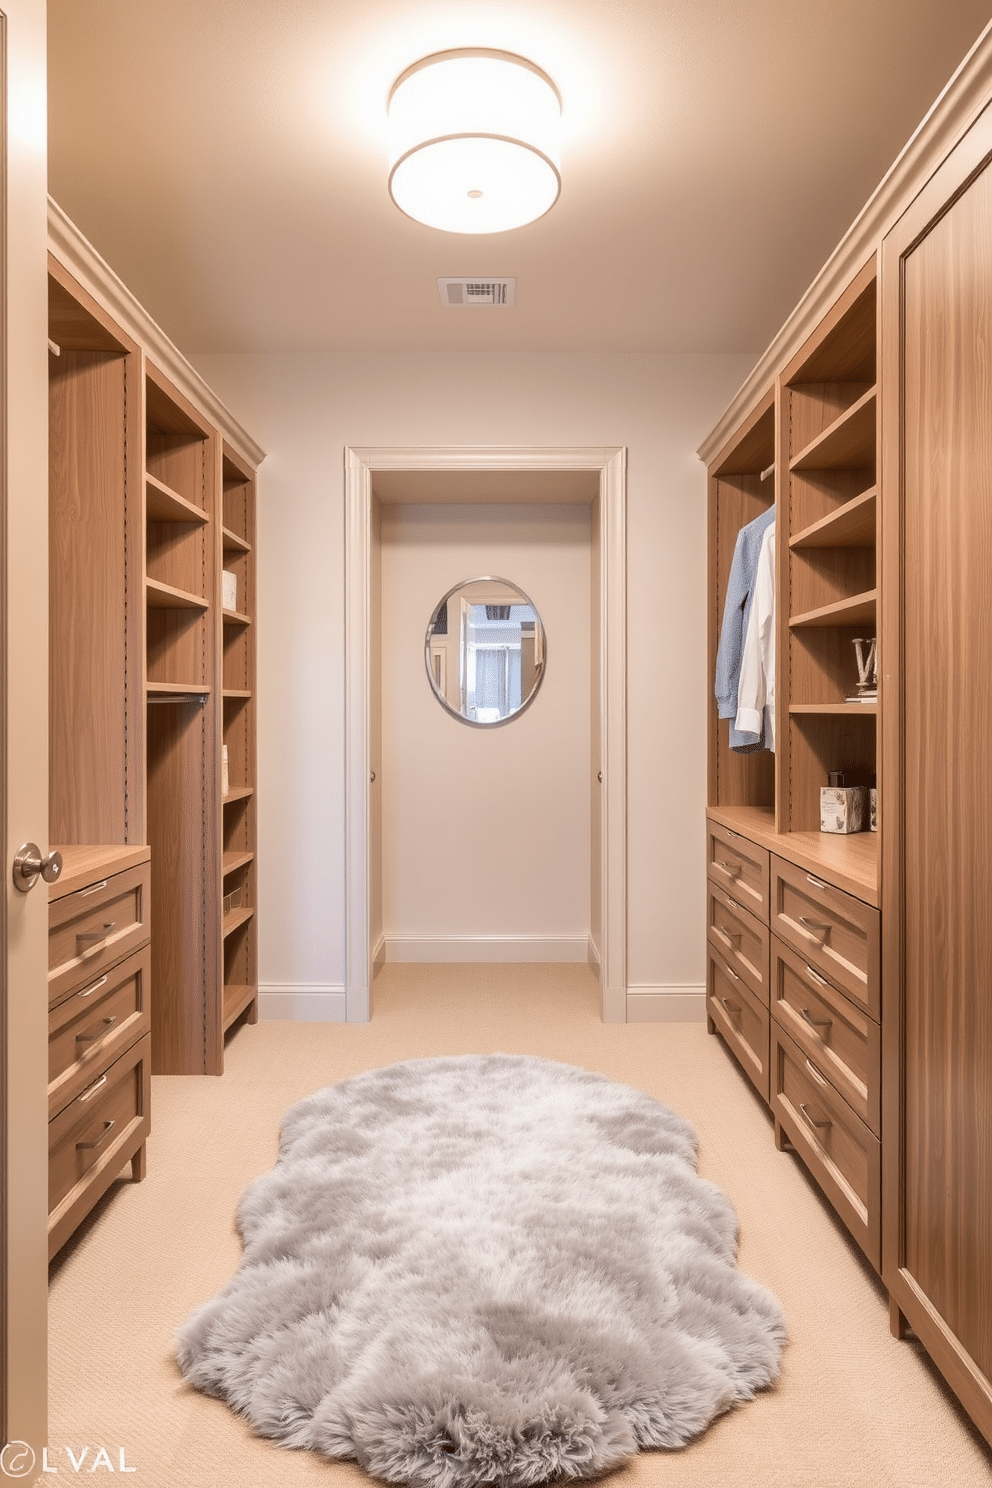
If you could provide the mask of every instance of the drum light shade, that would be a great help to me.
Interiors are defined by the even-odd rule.
[[[415,63],[394,83],[389,102],[390,162],[389,191],[396,205],[409,217],[443,231],[468,234],[496,233],[519,227],[547,213],[560,194],[560,99],[552,82],[539,68],[514,54],[482,49],[441,52]]]

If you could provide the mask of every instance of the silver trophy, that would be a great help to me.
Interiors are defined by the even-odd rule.
[[[873,701],[877,699],[878,672],[877,663],[877,637],[853,639],[853,644],[856,654],[858,673],[858,685],[856,697],[851,700],[864,701]]]

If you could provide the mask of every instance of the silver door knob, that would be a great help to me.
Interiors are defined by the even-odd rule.
[[[28,842],[22,845],[15,856],[13,864],[13,880],[15,888],[23,892],[28,892],[35,884],[40,875],[46,883],[54,883],[61,875],[63,863],[61,854],[57,851],[50,852],[47,856],[43,856],[35,843]]]

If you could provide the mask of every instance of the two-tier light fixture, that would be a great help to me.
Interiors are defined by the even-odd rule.
[[[468,234],[498,233],[530,223],[550,210],[560,196],[560,97],[551,79],[538,67],[516,54],[487,49],[459,49],[434,54],[415,63],[396,80],[389,97],[390,168],[388,189],[396,205],[412,219],[443,231]]]

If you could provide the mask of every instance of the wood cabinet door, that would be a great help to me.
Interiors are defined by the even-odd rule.
[[[891,1294],[987,1438],[992,1439],[992,1318],[988,1277],[992,1238],[992,957],[988,900],[992,875],[992,328],[992,111],[986,110],[889,235],[883,249],[883,555],[882,700],[885,813],[883,837],[884,1277]]]

